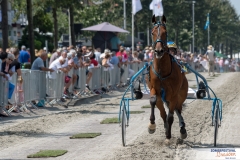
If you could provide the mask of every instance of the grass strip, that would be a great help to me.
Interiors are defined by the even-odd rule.
[[[73,135],[69,138],[71,139],[75,139],[88,138],[94,138],[101,135],[101,133],[80,133],[78,134]]]
[[[108,124],[115,123],[119,123],[118,118],[108,118],[104,119],[104,120],[99,123],[101,124]]]
[[[130,114],[140,114],[146,112],[144,111],[130,111]]]
[[[67,150],[40,150],[40,151],[34,154],[28,155],[27,158],[41,158],[52,157],[56,157],[61,156],[68,152]]]

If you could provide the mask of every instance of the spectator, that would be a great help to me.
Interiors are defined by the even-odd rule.
[[[61,56],[62,49],[60,48],[58,49],[57,50],[57,51],[51,55],[50,61],[49,64],[50,64],[55,60]]]
[[[10,66],[12,62],[13,62],[15,58],[13,54],[12,53],[8,53],[10,54],[7,54],[7,56],[6,60],[2,63],[1,72],[2,72],[9,78],[5,78],[9,81],[11,81],[11,78],[10,73],[11,75],[13,71],[9,70],[12,68]],[[15,85],[10,82],[9,83],[9,88],[8,99],[12,99],[11,98],[14,91]],[[9,102],[8,103],[9,105],[13,105]],[[6,57],[5,55],[4,59]]]
[[[221,57],[218,63],[219,63],[220,74],[221,73],[223,73],[223,69],[224,65],[222,64],[224,64],[223,57]]]
[[[112,51],[111,56],[111,58],[109,62],[115,66],[119,64],[119,59],[116,55],[116,52],[114,51]]]
[[[19,61],[22,65],[24,63],[29,62],[30,56],[28,52],[26,51],[26,47],[24,46],[21,47],[22,51],[21,49],[19,57]]]
[[[73,86],[74,88],[75,89],[80,89],[78,86],[79,77],[78,72],[78,70],[81,66],[82,68],[82,61],[81,57],[82,59],[82,54],[81,53],[77,53],[77,57],[76,55],[73,59],[74,65],[73,69],[73,73],[77,76],[76,83],[75,82]]]
[[[120,41],[118,37],[118,32],[115,32],[115,36],[111,38],[110,42],[111,46],[111,50],[116,52],[119,51],[121,41],[120,43]]]
[[[56,79],[56,72],[59,70],[65,73],[69,72],[68,71],[68,70],[65,66],[64,68],[64,64],[65,64],[67,60],[62,56],[57,59],[53,61],[49,67],[49,69],[51,69],[55,71],[49,74],[49,76],[50,78],[55,79]],[[64,91],[65,96],[69,96],[69,92],[68,89],[71,84],[71,83],[70,79],[65,85],[64,89],[63,93]],[[66,81],[66,76],[65,79]]]
[[[39,57],[36,59],[34,61],[32,65],[31,70],[35,70],[48,71],[52,72],[55,70],[47,68],[44,66],[44,61],[46,61],[47,57],[48,59],[47,54],[45,50],[40,50],[39,53]]]
[[[15,57],[14,61],[11,63],[10,68],[12,69],[14,66],[14,72],[13,71],[10,75],[11,76],[12,76],[15,71],[16,73],[17,71],[17,76],[22,76],[21,69],[21,65],[18,60],[19,55],[19,51],[18,48],[12,48],[12,52],[11,50],[12,53]]]
[[[135,51],[133,53],[133,62],[138,62],[138,63],[142,62],[138,57],[138,53],[139,52]]]
[[[99,48],[95,49],[95,53],[94,51],[95,56],[95,60],[99,63],[101,61],[100,57],[101,53],[101,49]]]
[[[212,69],[213,74],[211,75],[215,76],[214,71],[214,66],[215,62],[214,64],[215,58],[215,53],[214,53],[212,45],[210,45],[206,48],[208,49],[206,53],[207,58],[208,62],[208,73],[210,77],[210,72]]]
[[[147,62],[149,61],[149,52],[151,52],[147,49],[148,50],[145,50],[144,56],[144,60],[142,61]]]
[[[153,60],[154,52],[154,50],[150,50],[149,56],[149,60]]]
[[[113,66],[114,65],[110,63],[110,57],[111,57],[109,53],[106,53],[104,59],[102,61],[102,66],[104,67],[104,71],[106,71],[110,70],[114,68]]]
[[[229,58],[225,59],[224,64],[224,72],[228,72],[229,70],[229,59],[227,59]]]
[[[69,66],[72,71],[73,69],[72,75],[68,75],[71,77],[72,77],[72,85],[74,88],[75,89],[80,89],[76,86],[75,85],[75,84],[77,80],[77,75],[75,71],[74,73],[74,67],[76,67],[76,65],[74,61],[74,59],[76,55],[76,51],[72,49],[73,50],[69,50],[71,51],[67,54],[68,58],[68,66]]]

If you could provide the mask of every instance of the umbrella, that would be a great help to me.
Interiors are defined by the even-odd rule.
[[[109,48],[111,47],[107,45],[110,43],[111,38],[115,36],[116,35],[112,32],[125,33],[129,33],[129,32],[123,29],[113,25],[107,22],[103,22],[103,23],[96,25],[81,29],[87,31],[97,31],[97,32],[94,36],[92,40],[93,44],[94,44],[95,48],[101,48],[102,52],[105,48]]]
[[[124,43],[124,46],[131,46],[132,44],[132,37],[133,36],[130,35],[126,36]],[[135,43],[139,42],[143,43],[144,41],[138,38],[134,37],[134,41]]]
[[[218,57],[229,58],[227,56],[216,51],[215,52],[216,56]]]
[[[129,33],[129,32],[123,29],[113,25],[107,22],[103,22],[103,23],[89,27],[81,29],[87,31],[97,31],[114,32],[125,33]]]
[[[92,39],[93,44],[95,48],[101,48],[102,52],[105,48],[110,48],[110,46],[109,46],[111,38],[115,36],[115,34],[111,32],[101,32],[100,31],[96,32],[96,33]]]

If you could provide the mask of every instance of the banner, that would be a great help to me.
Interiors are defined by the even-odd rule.
[[[205,31],[207,29],[210,23],[209,17],[209,13],[208,12],[207,19],[204,29]]]
[[[142,9],[141,1],[139,0],[132,0],[132,12],[134,15],[139,11]]]
[[[151,10],[153,10],[153,14],[155,14],[155,16],[162,16],[163,14],[163,9],[162,0],[153,0],[150,5],[149,8]]]

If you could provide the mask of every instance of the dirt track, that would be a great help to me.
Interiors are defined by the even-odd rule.
[[[28,154],[34,153],[42,149],[66,149],[69,153],[54,159],[180,159],[195,159],[196,153],[190,149],[196,147],[204,148],[213,146],[213,128],[211,125],[211,103],[207,101],[195,101],[184,107],[183,115],[188,133],[188,138],[182,142],[178,140],[179,134],[178,119],[175,114],[174,121],[172,128],[172,139],[169,147],[164,144],[165,139],[163,123],[157,110],[156,115],[157,131],[150,136],[147,131],[147,127],[149,123],[150,109],[141,109],[142,105],[150,104],[148,100],[143,100],[131,102],[131,110],[144,110],[145,113],[130,116],[130,125],[127,129],[127,146],[122,148],[121,139],[121,127],[117,124],[104,125],[100,124],[101,120],[108,117],[118,117],[119,104],[120,93],[115,93],[115,98],[108,97],[98,100],[90,104],[78,106],[67,110],[62,110],[60,114],[58,110],[53,114],[46,114],[46,116],[41,116],[40,113],[45,111],[40,110],[35,113],[41,117],[36,116],[32,119],[25,115],[22,119],[15,121],[11,125],[12,120],[4,121],[5,125],[0,121],[1,128],[0,129],[0,159],[25,159]],[[238,134],[240,126],[240,109],[238,100],[240,97],[239,93],[240,89],[239,81],[240,77],[240,73],[226,73],[219,76],[212,80],[209,84],[217,94],[217,96],[223,100],[223,118],[222,125],[219,129],[218,143],[220,144],[220,147],[240,147],[240,135]],[[68,139],[71,135],[80,132],[100,132],[103,134],[95,139],[73,140]],[[189,86],[193,85],[194,76],[188,74]]]

